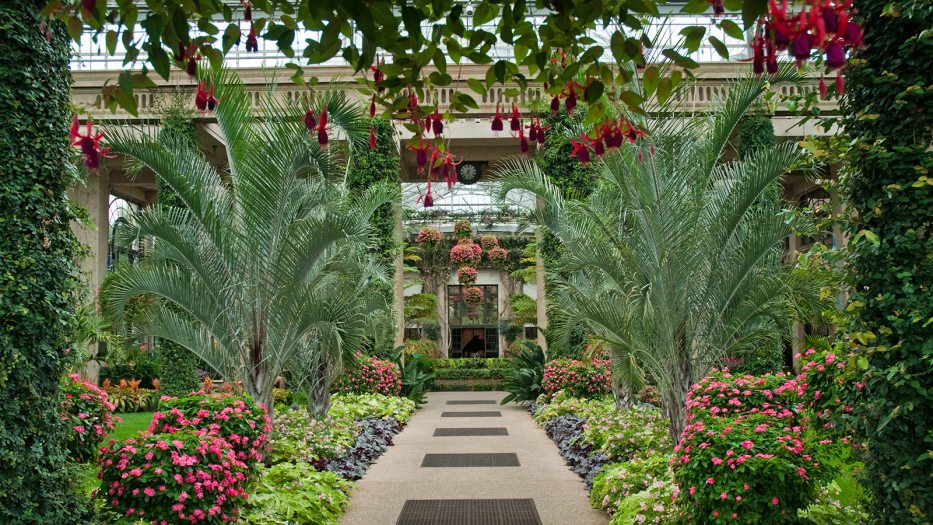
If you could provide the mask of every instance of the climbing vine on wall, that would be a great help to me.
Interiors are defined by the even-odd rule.
[[[857,171],[844,185],[853,218],[849,226],[849,255],[853,292],[849,305],[853,313],[851,337],[863,389],[851,388],[848,403],[859,408],[846,420],[865,443],[863,484],[873,493],[872,513],[875,523],[929,523],[933,517],[933,427],[933,374],[933,303],[930,299],[933,280],[933,223],[933,158],[930,154],[933,94],[933,40],[929,36],[933,2],[896,1],[859,3],[859,21],[865,30],[865,48],[856,54],[846,72],[846,93],[842,103],[842,125],[851,142],[850,159]]]
[[[66,467],[65,433],[60,416],[60,381],[72,327],[79,286],[77,263],[79,247],[69,223],[75,217],[65,193],[77,181],[68,150],[70,76],[68,70],[70,47],[62,24],[53,25],[51,42],[38,30],[40,12],[46,0],[26,0],[0,3],[0,103],[4,109],[0,116],[0,158],[3,168],[0,178],[0,299],[0,441],[0,522],[11,524],[65,524],[86,522],[87,505],[79,500],[72,475]]]

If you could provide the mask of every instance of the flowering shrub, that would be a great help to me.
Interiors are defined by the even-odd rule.
[[[454,231],[455,235],[458,239],[462,239],[468,237],[472,234],[472,227],[471,223],[467,220],[463,219],[464,220],[459,220],[454,223]]]
[[[185,429],[197,430],[204,429],[209,435],[221,437],[231,444],[239,460],[256,467],[262,460],[267,447],[268,436],[271,431],[271,421],[264,407],[253,401],[249,396],[229,394],[207,394],[201,392],[178,398],[164,397],[161,402],[160,410],[154,414],[149,429],[151,433],[172,433]]]
[[[671,474],[669,464],[671,458],[669,454],[656,453],[632,460],[606,466],[602,472],[594,479],[593,485],[590,495],[590,501],[593,507],[607,511],[610,515],[614,514],[624,499],[648,489],[653,484],[659,481],[672,484]]]
[[[369,356],[357,355],[357,364],[343,372],[334,384],[334,390],[338,392],[357,393],[375,393],[390,396],[398,396],[401,391],[401,373],[398,366],[394,363]]]
[[[797,510],[806,507],[812,500],[819,483],[828,473],[825,462],[833,442],[812,429],[813,415],[803,407],[806,391],[805,375],[798,378],[776,375],[736,377],[724,371],[713,373],[692,388],[688,398],[688,423],[675,450],[673,465],[675,480],[681,489],[680,500],[686,522],[700,523],[797,523]]]
[[[62,380],[63,399],[61,405],[61,416],[69,431],[67,446],[70,457],[78,462],[85,462],[94,458],[102,441],[114,427],[112,413],[115,407],[108,399],[107,393],[92,384],[82,380],[76,374],[72,374]]]
[[[495,247],[487,251],[487,257],[491,264],[495,267],[499,268],[503,268],[507,264],[509,253],[505,248]]]
[[[104,498],[108,506],[129,518],[149,520],[161,524],[201,523],[208,524],[236,522],[239,505],[247,498],[246,487],[251,477],[250,468],[237,455],[231,444],[225,440],[202,429],[197,431],[182,430],[171,434],[154,434],[113,444],[111,448],[103,447],[99,459],[101,486],[99,497]]]
[[[484,293],[482,289],[475,286],[464,288],[463,293],[463,298],[465,303],[469,305],[476,305],[482,303],[484,297]]]
[[[844,403],[842,392],[844,388],[850,388],[854,386],[856,390],[861,390],[864,386],[855,379],[856,361],[854,353],[844,357],[839,357],[830,349],[825,349],[820,351],[810,348],[801,355],[796,356],[801,360],[802,373],[797,380],[805,380],[807,385],[804,400],[807,407],[815,412],[816,416],[822,420],[824,425],[829,425],[840,417],[852,411],[852,407]]]
[[[480,263],[482,251],[479,245],[473,242],[469,239],[461,239],[461,242],[453,246],[450,251],[450,261],[455,264],[465,266],[475,266]]]
[[[498,248],[499,244],[499,240],[495,235],[489,234],[485,234],[480,236],[480,244],[483,250],[488,252],[494,248]]]
[[[556,359],[545,364],[542,386],[545,393],[550,395],[564,389],[571,397],[592,397],[604,395],[611,392],[611,361],[599,359],[595,360],[590,363],[572,359]]]
[[[476,282],[478,272],[475,268],[468,266],[461,266],[457,271],[458,282],[462,285],[467,286],[473,286]]]
[[[300,462],[275,465],[265,470],[260,480],[255,486],[243,511],[241,522],[251,525],[265,525],[269,524],[284,525],[297,524],[336,525],[347,506],[350,492],[355,488],[355,484],[331,472],[319,472],[310,466]]]
[[[551,419],[565,415],[574,415],[587,419],[599,412],[607,412],[614,409],[614,404],[611,397],[588,399],[573,397],[566,391],[558,391],[552,397],[545,394],[540,395],[533,405],[538,409],[533,411],[533,416],[536,422],[543,424]]]
[[[436,247],[442,239],[442,233],[437,228],[427,227],[420,230],[417,235],[417,242],[423,246],[429,248]]]
[[[672,446],[669,430],[669,421],[656,409],[631,408],[624,410],[608,410],[596,411],[588,418],[585,439],[594,445],[595,450],[604,453],[613,461],[627,461],[638,456],[657,451],[669,451]]]
[[[107,393],[108,399],[114,406],[116,411],[121,412],[144,412],[153,410],[158,404],[159,396],[156,390],[148,389],[139,387],[140,381],[136,380],[128,381],[121,379],[117,386],[108,386],[109,380],[105,380],[103,386],[104,391]],[[158,379],[152,381],[158,385]]]

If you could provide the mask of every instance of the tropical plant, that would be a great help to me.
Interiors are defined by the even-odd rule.
[[[155,243],[144,263],[118,269],[103,301],[119,320],[128,302],[142,293],[160,297],[137,332],[171,340],[190,350],[230,381],[239,382],[258,402],[272,409],[272,383],[295,354],[326,354],[329,362],[352,356],[361,338],[365,315],[362,297],[334,284],[357,269],[355,262],[370,241],[369,218],[380,205],[393,199],[394,189],[378,184],[350,198],[341,180],[349,153],[366,140],[366,125],[361,110],[340,94],[328,91],[315,98],[315,112],[327,111],[330,124],[348,137],[346,153],[336,143],[326,148],[309,139],[297,101],[287,107],[270,95],[261,100],[259,109],[266,115],[278,115],[282,118],[258,119],[251,113],[252,102],[238,78],[224,69],[202,79],[216,86],[218,128],[224,136],[229,167],[221,173],[194,148],[182,142],[167,144],[144,132],[119,127],[110,132],[109,148],[151,169],[177,193],[184,207],[149,207],[134,215],[135,235],[150,236]]]
[[[515,357],[508,359],[508,366],[504,379],[503,388],[510,393],[502,399],[501,404],[512,402],[524,403],[533,401],[543,393],[542,385],[545,362],[545,354],[541,347],[528,340],[523,340],[520,347],[521,351]]]
[[[277,464],[263,471],[262,476],[254,487],[240,517],[243,523],[253,525],[290,525],[294,524],[309,525],[326,525],[337,524],[349,501],[349,495],[355,484],[331,472],[319,472],[305,462]]]
[[[410,399],[420,406],[425,403],[425,396],[427,388],[436,376],[428,371],[428,366],[418,353],[405,360],[404,365],[401,365],[402,381],[402,388],[401,395]]]
[[[538,217],[566,248],[560,260],[567,278],[557,275],[555,285],[563,313],[563,322],[550,328],[568,336],[576,326],[586,325],[613,354],[614,375],[631,395],[646,378],[658,385],[671,424],[670,433],[676,441],[685,425],[684,406],[688,389],[726,354],[780,340],[790,313],[790,290],[779,264],[780,244],[789,231],[789,222],[773,202],[762,198],[769,186],[803,155],[793,143],[785,143],[771,149],[754,151],[742,160],[719,162],[730,136],[747,110],[766,91],[769,82],[794,82],[797,73],[785,67],[773,79],[749,78],[733,83],[723,104],[708,115],[683,116],[647,121],[649,135],[624,144],[598,161],[598,185],[587,200],[567,200],[549,180],[546,173],[531,159],[517,158],[503,163],[501,197],[514,188],[535,192],[545,202]]]

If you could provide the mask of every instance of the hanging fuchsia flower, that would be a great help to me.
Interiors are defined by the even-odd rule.
[[[197,87],[195,98],[195,105],[198,110],[203,112],[206,111],[214,111],[219,102],[214,95],[214,85],[212,84],[208,90],[205,82],[200,82]]]
[[[443,117],[439,112],[438,106],[435,106],[435,110],[433,114],[429,116],[431,123],[431,128],[435,136],[436,137],[442,134],[444,130],[444,126]]]
[[[326,128],[328,120],[328,114],[327,109],[325,106],[321,111],[319,115],[318,122],[318,128],[317,132],[318,136],[318,141],[319,145],[323,147],[327,145],[329,141],[329,137]]]
[[[723,0],[707,0],[709,5],[713,8],[714,16],[720,16],[724,14],[725,10]]]
[[[765,50],[764,52],[765,43],[764,38],[757,36],[752,44],[753,52],[753,71],[756,76],[761,75],[765,69]]]
[[[303,119],[304,123],[306,127],[310,133],[314,133],[317,126],[317,122],[314,111],[310,108],[306,113]]]
[[[96,0],[82,0],[82,7],[86,10],[92,12],[93,12],[96,6]]]
[[[381,85],[385,77],[384,73],[380,69],[384,62],[380,59],[376,65],[369,67],[373,74],[373,81],[376,85],[379,91],[381,91],[384,89]]]
[[[550,104],[550,108],[552,116],[556,115],[557,113],[560,109],[560,100],[559,96],[555,95],[552,99]]]
[[[371,119],[375,117],[376,111],[376,98],[374,94],[371,99],[371,102],[369,108],[369,114]]]
[[[416,154],[416,165],[418,173],[424,173],[428,160],[427,152],[431,147],[431,143],[425,143],[423,137],[419,137],[419,141],[417,147],[412,143],[408,143],[408,148]]]
[[[573,112],[576,106],[577,102],[576,88],[581,86],[580,84],[572,80],[565,89],[565,107],[569,115],[573,115]]]
[[[576,158],[581,164],[586,165],[590,162],[590,153],[586,143],[588,142],[585,134],[581,132],[579,144],[576,140],[571,138],[572,151],[571,156]]]
[[[512,111],[510,121],[510,130],[513,134],[517,133],[521,130],[522,126],[519,111],[516,104],[513,103]]]
[[[455,161],[449,150],[445,152],[441,170],[441,175],[445,180],[449,190],[452,189],[457,179],[456,167],[463,162],[461,161]]]
[[[258,41],[255,27],[252,23],[248,34],[245,47],[247,52],[258,52]]]
[[[376,142],[377,144],[375,131],[373,126],[370,126],[369,143],[369,149],[373,152],[376,148]]]
[[[503,121],[500,112],[500,107],[498,102],[496,106],[496,111],[491,124],[491,130],[495,133],[497,133],[504,130]]]
[[[425,193],[418,198],[417,203],[423,203],[424,208],[429,208],[434,206],[434,198],[432,194],[431,187],[431,180],[429,179],[427,184],[427,188]]]
[[[188,60],[187,64],[186,71],[189,77],[194,77],[197,72],[197,61],[195,57],[191,56]]]
[[[521,127],[518,131],[519,137],[520,152],[523,154],[529,154],[529,146],[528,141],[524,134],[524,133]]]
[[[845,52],[842,45],[838,39],[828,42],[826,49],[826,65],[830,71],[841,68],[846,64]]]
[[[90,170],[96,170],[99,166],[101,158],[105,156],[111,150],[108,148],[100,148],[100,141],[105,135],[103,131],[94,134],[92,130],[92,121],[88,119],[85,133],[81,134],[77,115],[74,115],[69,136],[73,146],[78,147],[85,160],[85,166]]]

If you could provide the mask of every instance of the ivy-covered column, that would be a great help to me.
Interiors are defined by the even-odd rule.
[[[899,525],[929,523],[933,518],[933,328],[933,156],[930,149],[933,136],[933,68],[933,40],[930,35],[933,2],[870,0],[858,3],[859,21],[864,29],[864,49],[854,55],[846,72],[846,91],[842,105],[844,129],[852,143],[850,154],[857,173],[844,185],[853,217],[849,225],[849,255],[853,279],[850,306],[854,313],[851,335],[858,359],[860,395],[848,403],[856,406],[850,418],[857,436],[865,443],[863,484],[872,492],[872,521]]]
[[[86,506],[77,499],[73,473],[66,468],[65,431],[60,418],[60,384],[79,283],[77,265],[78,245],[70,225],[73,215],[66,194],[75,180],[68,151],[69,109],[69,40],[62,25],[53,25],[50,42],[40,29],[39,12],[47,4],[45,0],[0,1],[0,151],[0,330],[0,523],[7,524],[66,524],[83,522],[82,514]]]

